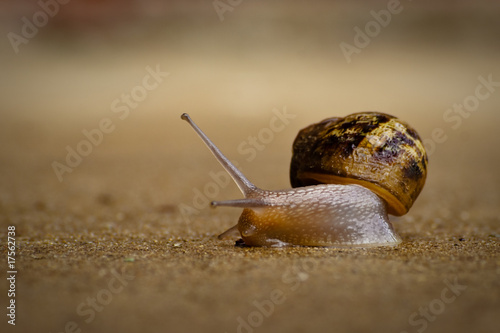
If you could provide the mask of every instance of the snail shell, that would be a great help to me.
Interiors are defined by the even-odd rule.
[[[377,112],[363,112],[349,115],[343,118],[330,118],[302,129],[298,134],[293,145],[293,154],[290,170],[290,178],[292,187],[299,187],[317,184],[358,184],[371,190],[381,197],[387,203],[389,214],[400,216],[406,214],[422,190],[426,179],[428,158],[420,138],[416,131],[406,123],[390,115]]]

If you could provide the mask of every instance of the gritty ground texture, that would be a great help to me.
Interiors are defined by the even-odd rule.
[[[2,44],[2,88],[0,134],[0,265],[4,282],[0,283],[1,332],[498,332],[500,328],[500,188],[498,138],[500,87],[497,8],[487,3],[473,7],[433,7],[405,2],[403,11],[348,63],[338,45],[343,41],[353,44],[355,26],[362,27],[373,18],[369,11],[387,8],[386,1],[355,6],[325,4],[314,6],[243,2],[220,21],[210,1],[195,7],[172,6],[163,20],[150,13],[150,19],[85,28],[85,22],[70,15],[92,15],[70,7],[15,54],[9,44]],[[292,141],[299,129],[319,120],[365,110],[378,110],[398,116],[418,129],[429,150],[429,178],[419,198],[407,216],[391,219],[403,242],[395,248],[354,249],[324,248],[236,248],[233,240],[217,241],[217,235],[236,223],[241,209],[220,207],[210,210],[209,201],[243,197],[179,114],[187,112],[256,185],[269,189],[289,188],[288,172]],[[97,129],[104,118],[114,126],[91,151],[58,177],[53,168],[54,161],[66,165],[68,149],[84,149],[85,131]],[[113,111],[112,102],[142,84],[148,67],[170,73],[135,106]],[[15,297],[8,297],[7,227],[15,225]],[[15,298],[16,326],[7,324],[7,305]],[[470,111],[446,113],[451,107],[468,101]],[[20,30],[21,11],[11,25],[4,32]],[[252,148],[249,137],[260,137],[259,148]],[[480,88],[481,78],[497,82]],[[482,96],[474,100],[478,88]]]

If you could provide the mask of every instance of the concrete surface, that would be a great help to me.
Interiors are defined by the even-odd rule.
[[[497,6],[480,2],[473,8],[448,2],[449,8],[404,2],[404,10],[348,64],[338,45],[343,41],[352,43],[355,27],[370,21],[370,10],[383,10],[387,2],[352,5],[322,3],[319,7],[297,3],[291,5],[242,2],[220,22],[209,1],[200,11],[174,6],[163,24],[141,24],[117,35],[111,30],[98,33],[76,30],[61,31],[49,26],[15,54],[9,45],[3,44],[0,144],[0,232],[3,276],[7,276],[7,227],[16,226],[16,324],[14,328],[2,314],[1,332],[479,332],[498,332],[500,325],[500,208],[498,135],[500,91],[498,84],[484,86],[484,80],[500,81]],[[287,188],[291,144],[299,129],[324,118],[365,110],[379,110],[409,121],[426,140],[430,155],[429,177],[423,192],[407,216],[391,219],[404,242],[396,248],[356,249],[314,248],[235,248],[233,240],[218,241],[216,236],[235,223],[241,210],[228,208],[209,209],[206,202],[241,197],[235,185],[225,183],[221,168],[179,115],[187,111],[231,159],[237,160],[247,176],[259,186],[270,189]],[[145,77],[158,68],[166,73],[135,108],[125,106],[121,94],[139,93]],[[284,109],[293,117],[252,153],[249,137],[258,135]],[[9,283],[0,284],[1,305],[7,313]],[[67,160],[68,149],[88,151],[88,156]],[[54,160],[71,168],[59,178],[53,168]],[[469,103],[469,111],[446,111],[456,104]],[[94,134],[95,144],[86,147],[84,130]]]

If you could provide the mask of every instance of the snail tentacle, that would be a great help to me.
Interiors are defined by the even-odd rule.
[[[181,114],[181,119],[187,121],[199,136],[216,158],[232,178],[235,182],[241,191],[245,196],[255,191],[256,189],[255,185],[248,180],[238,168],[232,163],[229,160],[219,149],[193,121],[187,113]]]
[[[212,207],[221,206],[239,207],[246,208],[253,208],[270,206],[270,203],[269,203],[265,200],[253,198],[245,198],[243,199],[226,200],[222,201],[212,201],[211,204]]]
[[[240,233],[238,228],[238,224],[237,224],[225,231],[221,234],[218,237],[219,240],[225,239],[231,237],[236,237],[240,236]]]

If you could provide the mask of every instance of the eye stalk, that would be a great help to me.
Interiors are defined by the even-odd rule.
[[[256,188],[241,172],[240,170],[236,168],[218,148],[205,134],[194,122],[186,112],[181,115],[181,119],[182,119],[188,122],[205,144],[219,162],[228,173],[235,182],[243,194],[245,195],[255,190]],[[212,203],[213,206],[222,205],[217,203]]]

